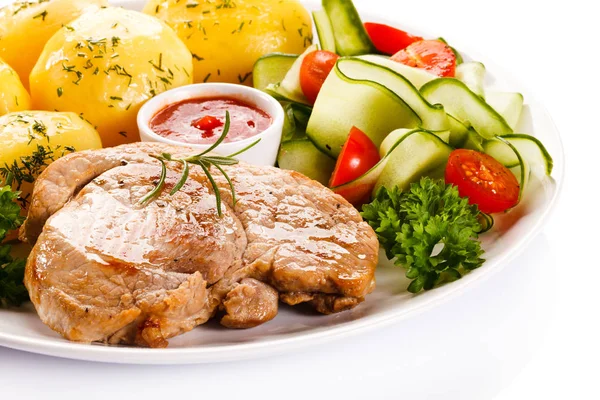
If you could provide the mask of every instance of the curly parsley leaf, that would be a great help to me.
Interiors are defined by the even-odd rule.
[[[12,259],[7,253],[10,246],[0,246],[0,261],[3,265],[0,266],[0,306],[4,307],[9,306],[18,306],[30,299],[28,293],[23,283],[26,262],[25,259]],[[6,260],[7,264],[3,264]]]
[[[23,282],[25,267],[25,260],[20,259],[16,260],[10,256],[11,245],[0,245],[0,306],[19,305],[28,300],[28,294]],[[16,202],[20,193],[11,191],[10,186],[0,187],[0,243],[2,243],[9,231],[19,228],[23,221],[23,217],[20,216],[21,207]]]
[[[429,290],[442,283],[459,279],[467,272],[481,266],[485,260],[480,256],[484,253],[477,235],[482,229],[478,219],[479,212],[476,206],[469,205],[467,199],[459,196],[457,188],[451,185],[447,185],[442,181],[423,177],[419,183],[412,184],[408,191],[402,191],[396,187],[391,190],[383,187],[378,191],[373,202],[363,206],[362,217],[373,227],[388,258],[406,269],[406,277],[412,280],[408,290],[413,293],[417,293],[424,289]]]

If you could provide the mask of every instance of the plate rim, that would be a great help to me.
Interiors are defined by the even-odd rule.
[[[457,47],[474,59],[483,60],[494,76],[510,77],[509,81],[526,97],[526,104],[537,109],[536,116],[545,118],[552,129],[543,136],[547,138],[552,137],[557,148],[553,149],[554,169],[552,176],[555,189],[551,196],[544,204],[544,208],[528,231],[509,250],[501,252],[494,260],[486,262],[481,268],[471,272],[460,280],[428,292],[427,296],[413,297],[411,305],[392,308],[373,315],[369,315],[331,327],[321,327],[299,334],[294,334],[288,337],[276,337],[262,341],[221,345],[203,345],[192,347],[157,349],[112,346],[71,342],[61,338],[34,338],[0,331],[0,346],[28,352],[57,357],[78,360],[127,364],[148,364],[171,365],[194,364],[232,361],[266,357],[325,343],[335,339],[355,336],[420,314],[460,296],[476,285],[492,277],[523,252],[527,246],[541,231],[558,205],[563,191],[566,169],[565,148],[559,131],[551,115],[545,107],[519,78],[493,60],[494,59],[459,42]],[[376,10],[367,10],[364,6],[356,5],[362,15],[367,15],[374,20],[395,24],[391,19],[384,16]],[[125,5],[139,4],[140,0],[113,0],[110,2]],[[403,21],[403,25],[418,33],[425,31]],[[314,0],[302,0],[309,9],[319,3]]]

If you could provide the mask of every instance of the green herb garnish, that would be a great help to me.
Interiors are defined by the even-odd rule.
[[[13,259],[10,253],[11,249],[11,245],[0,245],[0,307],[4,307],[13,305],[17,306],[28,300],[28,294],[23,282],[26,261],[23,259]],[[6,181],[6,186],[0,187],[0,243],[2,243],[9,231],[15,230],[20,227],[24,219],[20,216],[21,208],[16,202],[19,197],[19,192],[11,190],[10,181]]]
[[[54,147],[48,145],[44,146],[37,144],[35,149],[30,155],[22,156],[15,160],[10,164],[5,163],[3,166],[0,166],[0,176],[7,184],[12,184],[14,188],[18,191],[24,183],[33,183],[43,169],[56,159],[62,157],[67,154],[75,151],[74,147],[58,145]],[[18,200],[25,208],[29,200],[26,198],[19,197]]]
[[[434,180],[430,178],[423,178],[420,182],[412,185],[408,191],[402,191],[396,187],[390,190],[384,187],[379,190],[374,201],[363,207],[362,216],[374,229],[388,258],[406,269],[406,277],[412,280],[408,288],[410,292],[417,293],[424,289],[428,290],[444,282],[453,281],[462,277],[464,273],[479,267],[485,262],[481,257],[483,253],[477,235],[483,230],[478,218],[480,213],[477,207],[468,203],[468,199],[460,197],[457,188],[451,185],[446,185],[443,180]]]
[[[226,119],[222,134],[216,142],[202,153],[184,158],[174,158],[170,153],[163,153],[160,155],[150,155],[161,162],[161,173],[158,181],[152,191],[139,202],[144,205],[159,196],[163,189],[165,184],[167,173],[166,162],[176,162],[182,164],[183,170],[181,178],[169,193],[171,196],[177,193],[185,184],[189,176],[189,164],[197,165],[201,167],[211,184],[216,198],[217,209],[219,217],[222,217],[222,200],[220,190],[210,171],[212,167],[216,168],[221,173],[228,183],[232,196],[234,207],[236,203],[236,196],[234,186],[230,178],[222,167],[223,166],[234,165],[240,162],[234,157],[250,149],[260,142],[259,139],[243,149],[228,156],[206,155],[214,150],[225,140],[230,128],[230,115],[227,110]]]
[[[37,19],[41,18],[42,21],[45,21],[45,19],[48,14],[49,13],[45,10],[39,14],[35,15],[33,18],[33,19]]]
[[[234,1],[232,0],[221,0],[220,5],[219,3],[216,7],[217,10],[224,8],[236,8],[236,5]]]

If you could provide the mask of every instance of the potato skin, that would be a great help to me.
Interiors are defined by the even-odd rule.
[[[172,88],[192,83],[192,55],[173,30],[160,20],[135,11],[110,7],[85,14],[58,31],[48,42],[30,76],[31,95],[34,108],[46,110],[73,111],[92,123],[101,135],[104,146],[108,147],[139,141],[139,133],[136,122],[137,112],[144,102],[156,95]]]
[[[2,182],[7,168],[13,172],[15,163],[18,167],[22,167],[24,161],[29,163],[32,177],[36,178],[43,170],[45,166],[54,160],[72,152],[91,149],[100,149],[102,145],[98,132],[88,123],[73,113],[48,112],[44,111],[26,111],[10,113],[0,117],[0,167],[0,180]],[[33,182],[24,182],[18,189],[22,191],[21,198],[27,198],[33,187]],[[17,189],[15,180],[12,185]]]
[[[0,9],[0,55],[19,75],[24,86],[28,89],[29,81],[29,75],[43,49],[46,42],[64,25],[88,11],[97,9],[108,4],[108,0],[51,0],[47,1],[33,0],[19,0]]]
[[[26,90],[21,82],[17,73],[7,64],[0,58],[0,116],[15,111],[27,110],[31,108],[31,101],[29,93]]]
[[[312,43],[312,20],[307,10],[296,0],[196,0],[192,1],[168,0],[149,0],[144,9],[145,13],[156,16],[169,24],[186,44],[194,56],[194,82],[226,82],[252,85],[252,69],[257,59],[264,54],[275,52],[299,54]]]

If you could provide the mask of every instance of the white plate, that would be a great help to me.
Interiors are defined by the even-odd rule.
[[[377,289],[357,309],[331,316],[321,316],[285,306],[281,307],[279,314],[273,321],[251,330],[228,330],[212,322],[171,340],[168,349],[149,349],[80,344],[68,342],[42,324],[31,306],[16,310],[0,310],[0,345],[37,353],[75,359],[123,363],[164,364],[204,363],[235,360],[272,355],[363,332],[422,312],[454,297],[493,275],[522,250],[540,230],[556,202],[562,186],[564,171],[563,148],[556,128],[547,112],[525,89],[508,74],[488,60],[477,56],[475,51],[460,43],[451,44],[488,67],[489,87],[522,92],[525,96],[526,108],[519,131],[533,134],[542,140],[554,158],[555,166],[552,179],[541,183],[529,192],[525,202],[507,216],[498,221],[494,231],[483,236],[487,260],[482,268],[472,272],[457,282],[417,295],[406,292],[406,282],[401,269],[382,264],[377,272]],[[119,0],[112,3],[139,10],[145,2],[137,0]],[[361,11],[364,20],[393,23]],[[412,32],[431,37],[421,30],[401,21]],[[306,1],[308,7],[317,8],[317,1]]]

